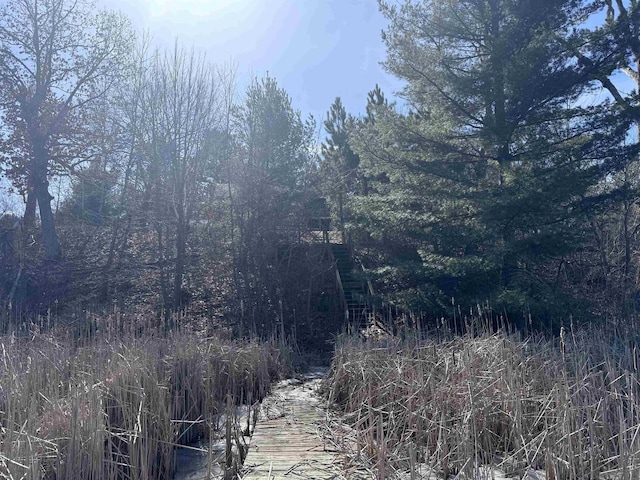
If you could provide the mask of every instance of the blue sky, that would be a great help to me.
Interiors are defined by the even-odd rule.
[[[237,68],[240,96],[254,75],[260,77],[268,72],[291,96],[294,107],[302,112],[303,117],[313,114],[319,129],[335,96],[340,96],[349,112],[356,115],[364,113],[367,93],[378,83],[389,99],[402,87],[401,82],[385,72],[379,64],[385,57],[385,49],[381,39],[381,31],[387,26],[384,17],[379,13],[376,0],[98,0],[100,7],[121,11],[129,17],[138,31],[147,30],[152,36],[155,43],[172,47],[176,38],[186,46],[204,52],[212,62],[221,65],[233,62]],[[5,193],[6,183],[0,175],[0,216],[5,208],[18,209],[18,199]]]
[[[376,0],[101,0],[105,7],[122,11],[128,15],[138,29],[148,29],[155,41],[169,45],[177,38],[185,45],[206,52],[209,59],[215,63],[222,64],[232,61],[237,65],[240,85],[247,85],[252,75],[260,77],[269,72],[290,95],[295,108],[301,110],[304,116],[312,113],[320,125],[335,97],[340,96],[349,112],[355,114],[364,113],[367,92],[378,83],[389,98],[393,97],[393,92],[401,89],[401,82],[385,72],[378,63],[386,57],[380,33],[387,26],[384,17],[379,13]]]

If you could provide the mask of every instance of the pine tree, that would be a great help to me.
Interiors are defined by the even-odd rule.
[[[366,113],[365,122],[370,123],[375,121],[375,112],[377,108],[387,105],[387,101],[384,94],[378,84],[376,84],[375,88],[367,93],[367,98]]]
[[[321,147],[322,157],[322,166],[323,190],[336,215],[338,222],[339,230],[344,231],[345,223],[348,216],[345,210],[345,204],[348,196],[354,194],[358,189],[358,174],[359,158],[353,151],[349,142],[350,130],[354,123],[353,117],[347,114],[339,96],[337,97],[331,106],[324,123],[325,130],[328,136]]]
[[[286,289],[282,287],[283,278],[278,275],[277,266],[280,246],[293,244],[287,235],[297,233],[304,202],[303,196],[306,185],[306,175],[311,159],[312,152],[311,139],[315,126],[312,119],[303,122],[300,112],[294,109],[289,94],[271,77],[267,76],[253,82],[247,89],[244,101],[234,110],[233,127],[235,166],[232,182],[236,185],[233,201],[234,223],[238,230],[234,254],[238,290],[243,301],[242,315],[248,315],[254,323],[252,328],[267,331],[275,327],[274,320],[283,316],[283,298]]]
[[[640,4],[634,0],[629,2],[606,0],[602,6],[605,13],[604,23],[593,28],[587,36],[589,42],[581,45],[576,54],[583,64],[592,65],[594,60],[602,62],[604,67],[595,71],[594,78],[611,97],[611,116],[623,116],[632,124],[625,141],[626,146],[619,156],[631,160],[619,173],[606,178],[600,188],[610,196],[611,205],[603,215],[593,219],[596,258],[600,259],[599,277],[602,284],[599,294],[604,293],[604,303],[609,311],[627,317],[637,309],[636,300],[638,286],[637,279],[640,266],[634,252],[638,238],[637,219],[640,212],[637,204],[640,193],[638,151],[640,144],[637,94],[640,86]],[[629,93],[616,77],[621,72],[632,82],[634,88]],[[619,231],[620,241],[603,242],[603,238],[618,238]]]
[[[486,301],[514,316],[529,308],[550,316],[560,292],[554,287],[552,273],[568,254],[582,247],[583,210],[596,203],[592,188],[605,175],[625,166],[617,148],[627,127],[611,117],[606,105],[585,106],[580,100],[597,86],[593,75],[604,67],[605,59],[595,59],[591,66],[579,61],[574,52],[584,37],[576,29],[596,6],[568,0],[550,0],[535,3],[515,0],[405,2],[398,7],[381,2],[381,9],[391,24],[383,36],[388,52],[385,68],[408,83],[402,94],[410,110],[402,115],[386,105],[371,106],[375,122],[362,122],[355,148],[371,181],[369,196],[356,199],[357,222],[375,243],[375,256],[384,288],[393,293],[393,300],[412,308],[450,309],[451,298],[469,308]]]

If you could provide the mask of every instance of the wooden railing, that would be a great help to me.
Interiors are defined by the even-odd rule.
[[[343,310],[345,319],[348,323],[349,317],[349,313],[343,286],[342,283],[337,265],[337,261],[333,254],[332,250],[329,244],[327,244],[327,251],[329,252],[330,260],[332,263],[335,276],[336,286],[338,292],[340,307]]]
[[[385,311],[391,312],[392,308],[390,305],[380,298],[378,298],[379,302],[373,302],[376,297],[373,285],[367,274],[368,270],[364,266],[362,262],[355,252],[353,245],[350,241],[350,236],[347,240],[349,241],[348,247],[354,263],[357,267],[364,275],[364,280],[366,287],[367,302],[374,319],[378,319],[382,321],[382,325],[385,330],[392,331],[394,330],[394,323],[390,315],[388,319]]]

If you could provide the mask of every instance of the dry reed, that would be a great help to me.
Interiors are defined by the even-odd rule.
[[[338,341],[330,375],[323,389],[327,398],[342,411],[354,434],[351,444],[353,459],[381,478],[474,478],[490,478],[498,471],[509,477],[525,478],[527,472],[538,471],[550,479],[640,478],[640,390],[636,331],[592,328],[576,332],[563,330],[559,339],[533,336],[523,340],[516,334],[478,334],[436,341],[415,333],[399,338],[369,340],[353,335],[342,336]]]
[[[261,399],[284,368],[275,344],[224,341],[216,337],[200,338],[192,334],[176,333],[167,336],[147,334],[124,340],[122,335],[112,333],[81,339],[35,332],[28,337],[14,336],[0,337],[0,478],[33,480],[92,479],[170,479],[174,468],[174,447],[220,431],[221,418],[229,412],[229,405],[252,404]]]

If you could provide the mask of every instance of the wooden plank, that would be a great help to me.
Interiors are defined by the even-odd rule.
[[[341,479],[338,453],[325,443],[318,433],[318,427],[322,424],[325,414],[322,403],[315,393],[318,383],[317,379],[297,385],[283,384],[276,387],[273,392],[263,403],[258,421],[249,446],[249,451],[240,478],[244,480],[314,479]]]

